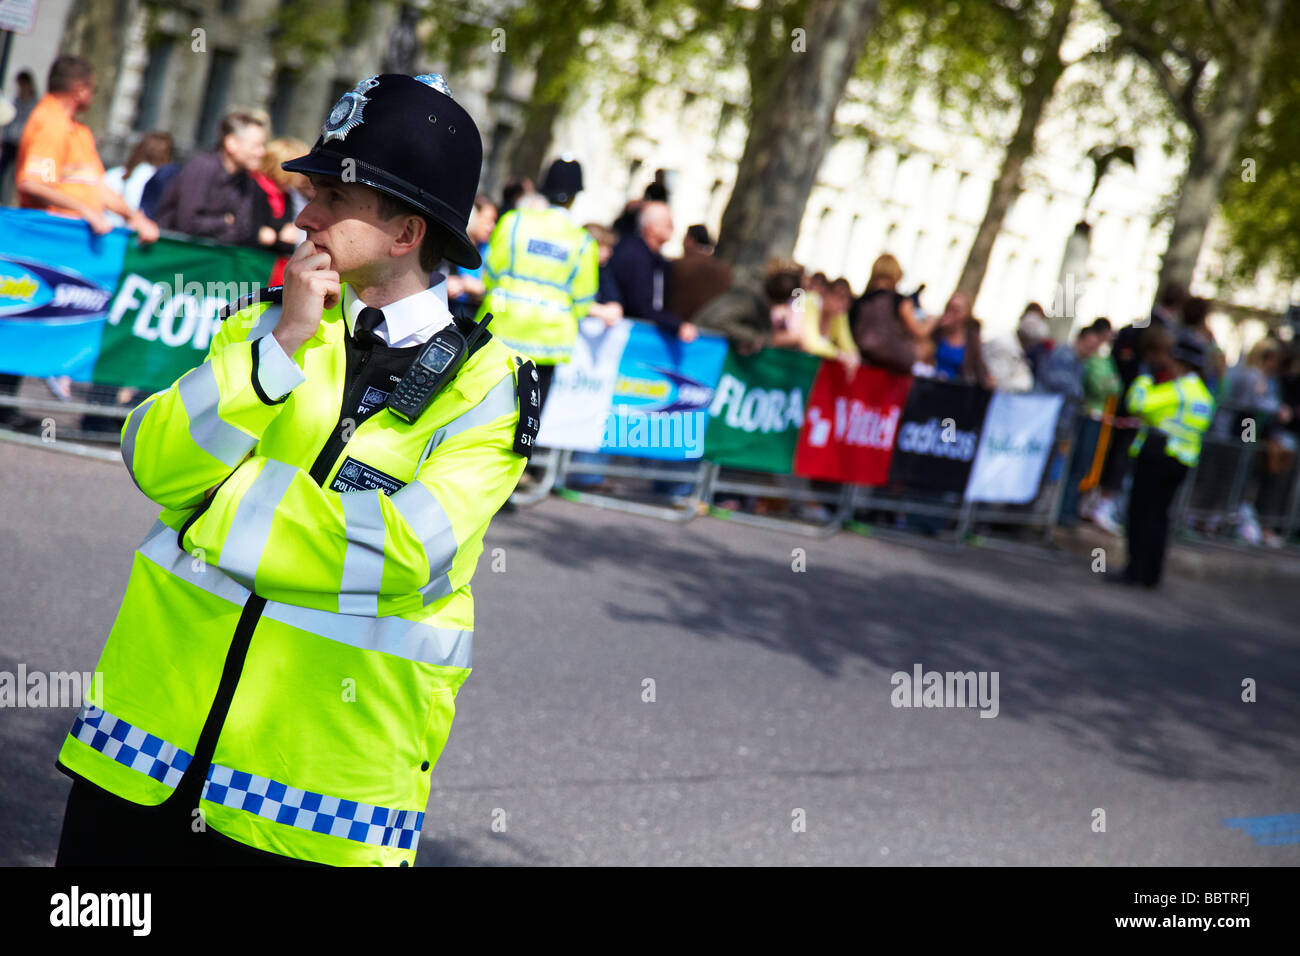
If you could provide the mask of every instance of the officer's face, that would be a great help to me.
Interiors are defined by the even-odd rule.
[[[344,182],[339,178],[311,175],[310,180],[316,193],[294,222],[318,249],[331,255],[331,267],[345,281],[353,283],[370,279],[376,267],[381,267],[403,251],[400,244],[405,225],[412,217],[383,218],[379,213],[377,194],[363,184]]]

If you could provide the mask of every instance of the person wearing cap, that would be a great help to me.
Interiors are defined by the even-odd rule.
[[[439,76],[385,74],[364,80],[337,101],[310,153],[282,165],[312,178],[316,194],[295,219],[307,236],[285,269],[285,284],[229,306],[204,363],[143,402],[124,423],[121,450],[131,478],[163,510],[136,552],[126,593],[98,665],[103,684],[93,686],[57,758],[73,781],[57,864],[412,865],[436,763],[447,741],[458,691],[470,672],[475,609],[470,585],[488,524],[523,472],[540,417],[535,367],[492,335],[450,315],[435,265],[443,258],[473,269],[480,257],[466,231],[483,159],[478,129]]]
[[[1167,544],[1170,508],[1180,484],[1199,459],[1203,434],[1211,427],[1215,402],[1202,378],[1207,358],[1205,345],[1190,330],[1153,327],[1143,341],[1143,355],[1148,371],[1136,376],[1128,390],[1127,407],[1142,422],[1128,452],[1134,463],[1127,522],[1128,563],[1118,582],[1154,588],[1160,583]]]
[[[543,405],[557,365],[570,361],[579,323],[595,300],[599,282],[599,258],[596,240],[570,216],[569,208],[583,186],[581,166],[577,161],[563,157],[550,164],[540,189],[548,204],[541,208],[515,208],[501,217],[493,233],[484,262],[483,274],[485,293],[478,315],[494,314],[493,331],[506,344],[534,360],[539,368]]]
[[[1039,364],[1050,343],[1050,329],[1042,308],[1038,303],[1031,302],[1026,307],[1013,334],[993,339],[985,347],[985,361],[998,389],[1005,392],[1025,393],[1034,390]]]

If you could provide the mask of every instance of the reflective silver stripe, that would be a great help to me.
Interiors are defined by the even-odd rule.
[[[273,331],[281,316],[282,308],[278,305],[271,305],[262,313],[252,331],[246,338],[250,341],[258,339]]]
[[[341,494],[346,522],[346,545],[339,598],[339,612],[346,614],[377,616],[377,602],[383,576],[385,557],[385,526],[379,496],[382,492],[374,491]]]
[[[242,605],[247,601],[250,592],[213,565],[207,564],[201,556],[196,557],[181,550],[177,544],[177,532],[158,520],[137,550],[142,555],[173,575],[207,592],[236,605]]]
[[[156,395],[151,397],[130,414],[121,443],[121,453],[129,474],[139,489],[139,483],[134,473],[133,465],[136,437],[140,426],[151,406],[157,399]]]
[[[433,437],[431,447],[435,448],[447,439],[468,429],[486,425],[506,415],[515,413],[517,404],[516,388],[514,375],[508,374],[489,391],[479,403],[436,431]]]
[[[375,617],[356,616],[268,601],[262,616],[316,635],[361,649],[386,653],[409,660],[442,666],[471,668],[473,630],[435,627],[395,616]]]
[[[419,590],[427,604],[436,599],[429,595],[441,591],[444,595],[451,593],[449,575],[458,547],[450,520],[436,496],[422,483],[413,481],[394,494],[390,500],[425,547],[429,563],[429,582]]]
[[[210,360],[192,370],[180,379],[178,386],[179,393],[190,423],[189,430],[192,440],[207,453],[232,468],[238,465],[245,455],[256,443],[257,439],[220,418],[218,410],[220,394],[213,366]]]
[[[281,501],[298,469],[287,463],[269,460],[240,500],[221,551],[220,566],[245,587],[253,588],[257,568],[269,537],[275,509]]]
[[[263,616],[319,636],[362,649],[380,651],[407,659],[443,666],[470,668],[473,631],[435,627],[395,616],[367,617],[343,614],[269,601],[263,612]],[[212,564],[197,570],[193,565],[195,559],[176,545],[176,531],[157,521],[137,551],[181,579],[234,604],[244,605],[250,593]]]

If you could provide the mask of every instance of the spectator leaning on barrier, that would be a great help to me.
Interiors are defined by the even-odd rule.
[[[141,212],[131,209],[121,195],[104,184],[104,170],[90,129],[74,119],[92,103],[96,85],[94,69],[89,62],[74,56],[59,56],[50,68],[48,91],[29,116],[18,149],[16,185],[21,207],[83,218],[95,233],[104,234],[113,228],[104,211],[117,212],[144,243],[157,239],[158,227]]]
[[[683,257],[671,262],[670,291],[668,309],[686,321],[691,321],[699,309],[733,286],[732,269],[712,253],[714,248],[705,226],[697,224],[689,227],[683,241]]]
[[[4,186],[7,174],[16,161],[18,148],[26,122],[39,100],[36,91],[34,78],[30,71],[24,70],[16,75],[17,95],[13,104],[15,112],[13,117],[4,127],[0,137],[0,187]]]
[[[1255,442],[1258,450],[1254,463],[1255,473],[1238,512],[1239,536],[1249,544],[1258,544],[1266,540],[1259,523],[1258,513],[1263,510],[1281,510],[1286,506],[1272,500],[1295,450],[1294,436],[1285,428],[1291,423],[1292,408],[1282,401],[1281,376],[1285,351],[1283,344],[1273,336],[1267,336],[1254,344],[1245,357],[1226,374],[1220,394],[1220,405],[1213,429],[1216,436],[1237,443]],[[1277,543],[1270,536],[1268,543]]]
[[[1040,355],[1042,344],[1050,338],[1050,328],[1041,308],[1035,303],[1031,303],[1022,314],[1015,332],[991,340],[985,347],[985,358],[988,368],[1000,391],[1016,393],[1030,392],[1034,389],[1037,373],[1035,359]]]
[[[581,165],[573,159],[561,158],[551,164],[540,188],[547,204],[542,208],[516,208],[502,217],[493,230],[483,268],[485,295],[477,316],[480,322],[488,312],[493,315],[491,330],[503,343],[535,360],[538,368],[544,405],[557,364],[569,363],[577,333],[577,324],[594,300],[598,286],[598,252],[595,240],[571,218],[569,209],[583,185]]]
[[[1215,394],[1226,370],[1226,358],[1207,322],[1210,302],[1200,297],[1189,297],[1184,305],[1182,316],[1183,325],[1207,346],[1207,363],[1204,376],[1206,385]]]
[[[260,168],[266,149],[266,130],[260,119],[249,112],[233,111],[221,119],[218,147],[214,152],[196,154],[168,184],[160,204],[158,222],[162,228],[234,245],[271,247],[277,239],[271,207],[266,194],[250,174]]]
[[[452,313],[469,317],[476,313],[483,300],[486,289],[482,275],[482,266],[472,269],[449,263],[447,292]],[[469,235],[482,256],[486,256],[491,238],[498,219],[497,207],[488,196],[481,194],[476,197],[469,227]]]
[[[884,252],[874,261],[864,294],[851,304],[850,331],[862,361],[889,369],[900,374],[910,374],[929,351],[923,346],[934,321],[919,320],[911,300],[896,290],[903,273],[901,266],[893,255]]]
[[[638,231],[620,240],[615,247],[610,265],[619,288],[625,315],[653,322],[666,337],[674,337],[688,343],[696,339],[698,332],[694,324],[683,319],[667,307],[671,294],[669,265],[660,250],[672,238],[673,224],[668,204],[657,201],[646,201],[641,207],[638,217]]]
[[[983,356],[980,321],[971,315],[969,298],[963,293],[954,292],[946,304],[945,310],[936,321],[931,336],[935,344],[934,362],[937,378],[977,385],[986,389],[992,389],[998,384],[985,363]]]
[[[140,210],[144,188],[159,168],[172,161],[174,146],[171,134],[164,132],[150,132],[141,137],[132,149],[125,164],[109,169],[105,174],[105,183],[112,189],[121,194],[128,207],[134,210]],[[125,220],[116,213],[110,213],[110,219],[116,225],[125,225]]]
[[[765,276],[756,284],[741,282],[709,303],[697,313],[696,320],[701,328],[717,332],[725,337],[740,355],[751,355],[774,343],[773,338],[778,326],[784,331],[780,341],[797,347],[799,339],[788,334],[795,293],[801,286],[802,269],[790,260],[773,259],[767,264]]]
[[[1060,506],[1059,524],[1064,527],[1073,527],[1078,521],[1079,484],[1089,471],[1094,454],[1099,425],[1083,411],[1086,392],[1086,366],[1105,342],[1109,331],[1109,323],[1105,320],[1098,321],[1078,331],[1073,347],[1063,346],[1054,349],[1044,362],[1037,385],[1039,391],[1063,395],[1062,418],[1066,421],[1073,420],[1073,445]]]
[[[805,314],[803,349],[811,354],[843,363],[848,378],[853,378],[862,360],[850,329],[848,311],[853,301],[852,289],[847,279],[840,277],[828,283],[825,291],[822,295],[819,314]]]
[[[587,223],[584,227],[597,242],[599,258],[598,286],[595,302],[589,307],[588,315],[603,320],[608,328],[616,324],[623,318],[623,310],[617,284],[609,267],[609,263],[615,244],[615,235],[611,229],[598,223]]]
[[[1128,513],[1128,564],[1118,581],[1153,588],[1159,585],[1167,543],[1170,507],[1179,486],[1199,459],[1203,434],[1209,428],[1214,414],[1214,401],[1199,374],[1206,361],[1206,346],[1188,331],[1156,327],[1143,339],[1142,356],[1150,372],[1136,376],[1126,397],[1129,410],[1143,421],[1128,453],[1135,461]]]

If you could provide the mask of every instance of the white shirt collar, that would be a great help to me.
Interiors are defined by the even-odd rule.
[[[382,309],[385,319],[375,331],[390,347],[399,348],[422,344],[438,331],[452,322],[447,300],[445,277],[436,271],[431,277],[429,288],[389,304]],[[343,291],[343,314],[350,335],[361,310],[367,307],[350,286],[345,284]]]

